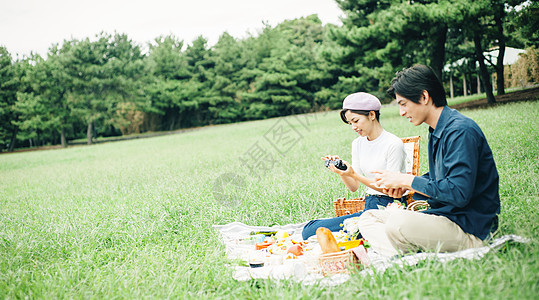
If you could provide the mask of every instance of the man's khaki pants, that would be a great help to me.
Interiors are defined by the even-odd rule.
[[[450,252],[483,246],[483,241],[473,235],[466,233],[455,223],[445,217],[406,210],[398,209],[385,209],[383,210],[368,210],[363,213],[358,220],[359,230],[362,235],[370,244],[372,249],[385,256],[394,256],[400,254],[405,254],[410,252],[427,251]]]

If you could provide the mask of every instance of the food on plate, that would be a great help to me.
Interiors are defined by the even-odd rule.
[[[323,253],[330,253],[339,252],[340,250],[338,245],[332,232],[328,229],[324,227],[321,227],[317,229],[316,233],[317,239],[320,245],[321,249]]]
[[[266,236],[271,236],[276,234],[276,231],[253,231],[249,233],[251,234],[249,235],[253,235],[262,234]]]
[[[359,239],[361,240],[355,240],[340,242],[338,244],[339,247],[344,247],[344,251],[345,250],[351,249],[363,244],[363,239]]]
[[[287,253],[291,253],[297,256],[303,255],[304,250],[302,246],[298,244],[295,244],[288,248]]]
[[[284,255],[288,253],[288,249],[294,245],[299,245],[303,247],[308,244],[307,243],[306,241],[297,241],[292,238],[293,237],[288,236],[288,237],[281,239],[276,239],[274,243],[267,247],[267,251],[271,254],[273,254]]]
[[[283,258],[287,260],[293,259],[296,259],[297,257],[297,256],[291,253],[287,253],[285,257]]]
[[[252,235],[248,237],[239,239],[238,242],[242,244],[250,245],[254,245],[257,243],[259,243],[264,242],[265,238],[265,236],[261,234],[256,234],[258,235]]]
[[[290,236],[287,231],[282,230],[278,230],[275,234],[275,238],[278,239],[282,239],[286,238]]]
[[[256,250],[259,250],[264,249],[268,247],[274,243],[273,241],[267,241],[265,242],[257,243],[255,246]]]

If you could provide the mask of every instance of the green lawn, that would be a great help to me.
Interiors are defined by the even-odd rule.
[[[482,93],[478,94],[474,94],[466,96],[457,96],[450,100],[448,95],[448,105],[451,106],[463,103],[486,98],[486,93]],[[509,94],[516,91],[520,91],[526,89],[524,88],[518,87],[514,87],[512,88],[508,88],[505,90],[506,94]],[[497,92],[495,91],[493,92],[494,96],[497,96]]]
[[[340,119],[337,112],[331,112],[211,127],[175,135],[62,149],[0,155],[0,298],[205,298],[296,299],[361,297],[365,298],[416,299],[462,298],[467,299],[536,299],[539,294],[539,247],[537,239],[539,219],[539,101],[501,105],[488,109],[463,111],[482,127],[492,148],[500,175],[502,206],[500,229],[496,236],[515,234],[531,238],[530,244],[509,244],[503,250],[487,254],[481,261],[458,260],[443,264],[429,261],[404,269],[392,269],[372,277],[353,276],[351,280],[337,287],[303,286],[295,282],[258,280],[249,282],[238,282],[232,279],[222,245],[211,225],[238,221],[253,225],[265,225],[295,223],[318,217],[332,217],[332,199],[350,195],[336,175],[325,169],[319,157],[328,154],[337,154],[350,159],[350,144],[355,135]],[[422,135],[421,172],[427,171],[427,126],[414,127],[398,115],[398,107],[387,107],[381,113],[383,127],[399,136]]]

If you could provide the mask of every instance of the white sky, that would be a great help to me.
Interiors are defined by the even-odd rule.
[[[32,51],[45,55],[52,44],[75,38],[80,39],[88,37],[92,38],[101,31],[125,33],[133,40],[144,45],[159,36],[173,34],[184,41],[184,44],[190,44],[197,36],[201,35],[208,39],[210,45],[216,43],[220,35],[225,31],[237,38],[245,38],[249,32],[255,35],[263,26],[263,20],[274,26],[282,21],[317,14],[323,23],[341,24],[339,18],[342,14],[334,0],[175,0],[4,0],[0,0],[0,45],[6,47],[13,57],[28,55]]]

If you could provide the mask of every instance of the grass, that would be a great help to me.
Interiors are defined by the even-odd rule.
[[[457,96],[450,100],[448,95],[448,106],[452,106],[463,103],[477,100],[486,98],[487,97],[485,92],[482,93],[469,95],[467,96]],[[513,87],[511,88],[506,88],[505,90],[506,94],[509,94],[513,92],[523,90],[527,88],[521,87]],[[497,92],[493,91],[494,96],[497,96]]]
[[[472,101],[481,99],[486,98],[486,94],[484,93],[480,93],[482,94],[475,94],[467,96],[463,96],[455,97],[452,99],[448,99],[448,105],[450,106],[458,104]],[[497,93],[493,94],[496,95],[496,94]]]
[[[0,298],[230,298],[251,299],[278,298],[295,299],[360,297],[367,298],[402,298],[417,299],[460,298],[489,299],[493,298],[534,299],[539,293],[539,250],[537,238],[539,219],[539,119],[539,101],[500,105],[489,109],[463,111],[482,127],[492,148],[499,172],[502,207],[498,236],[515,233],[532,239],[529,244],[508,244],[503,250],[487,254],[481,261],[458,260],[442,264],[431,260],[406,269],[392,269],[369,278],[357,276],[337,287],[305,286],[294,282],[257,280],[242,282],[233,281],[224,250],[212,225],[237,221],[255,225],[288,224],[332,215],[332,199],[341,196],[352,196],[336,176],[324,168],[320,156],[337,153],[348,160],[354,133],[340,121],[337,112],[323,113],[211,127],[175,135],[64,149],[0,155]],[[386,107],[381,114],[383,127],[399,136],[422,135],[421,172],[427,171],[427,126],[413,127],[398,115],[398,107]],[[283,137],[278,129],[288,130]]]

